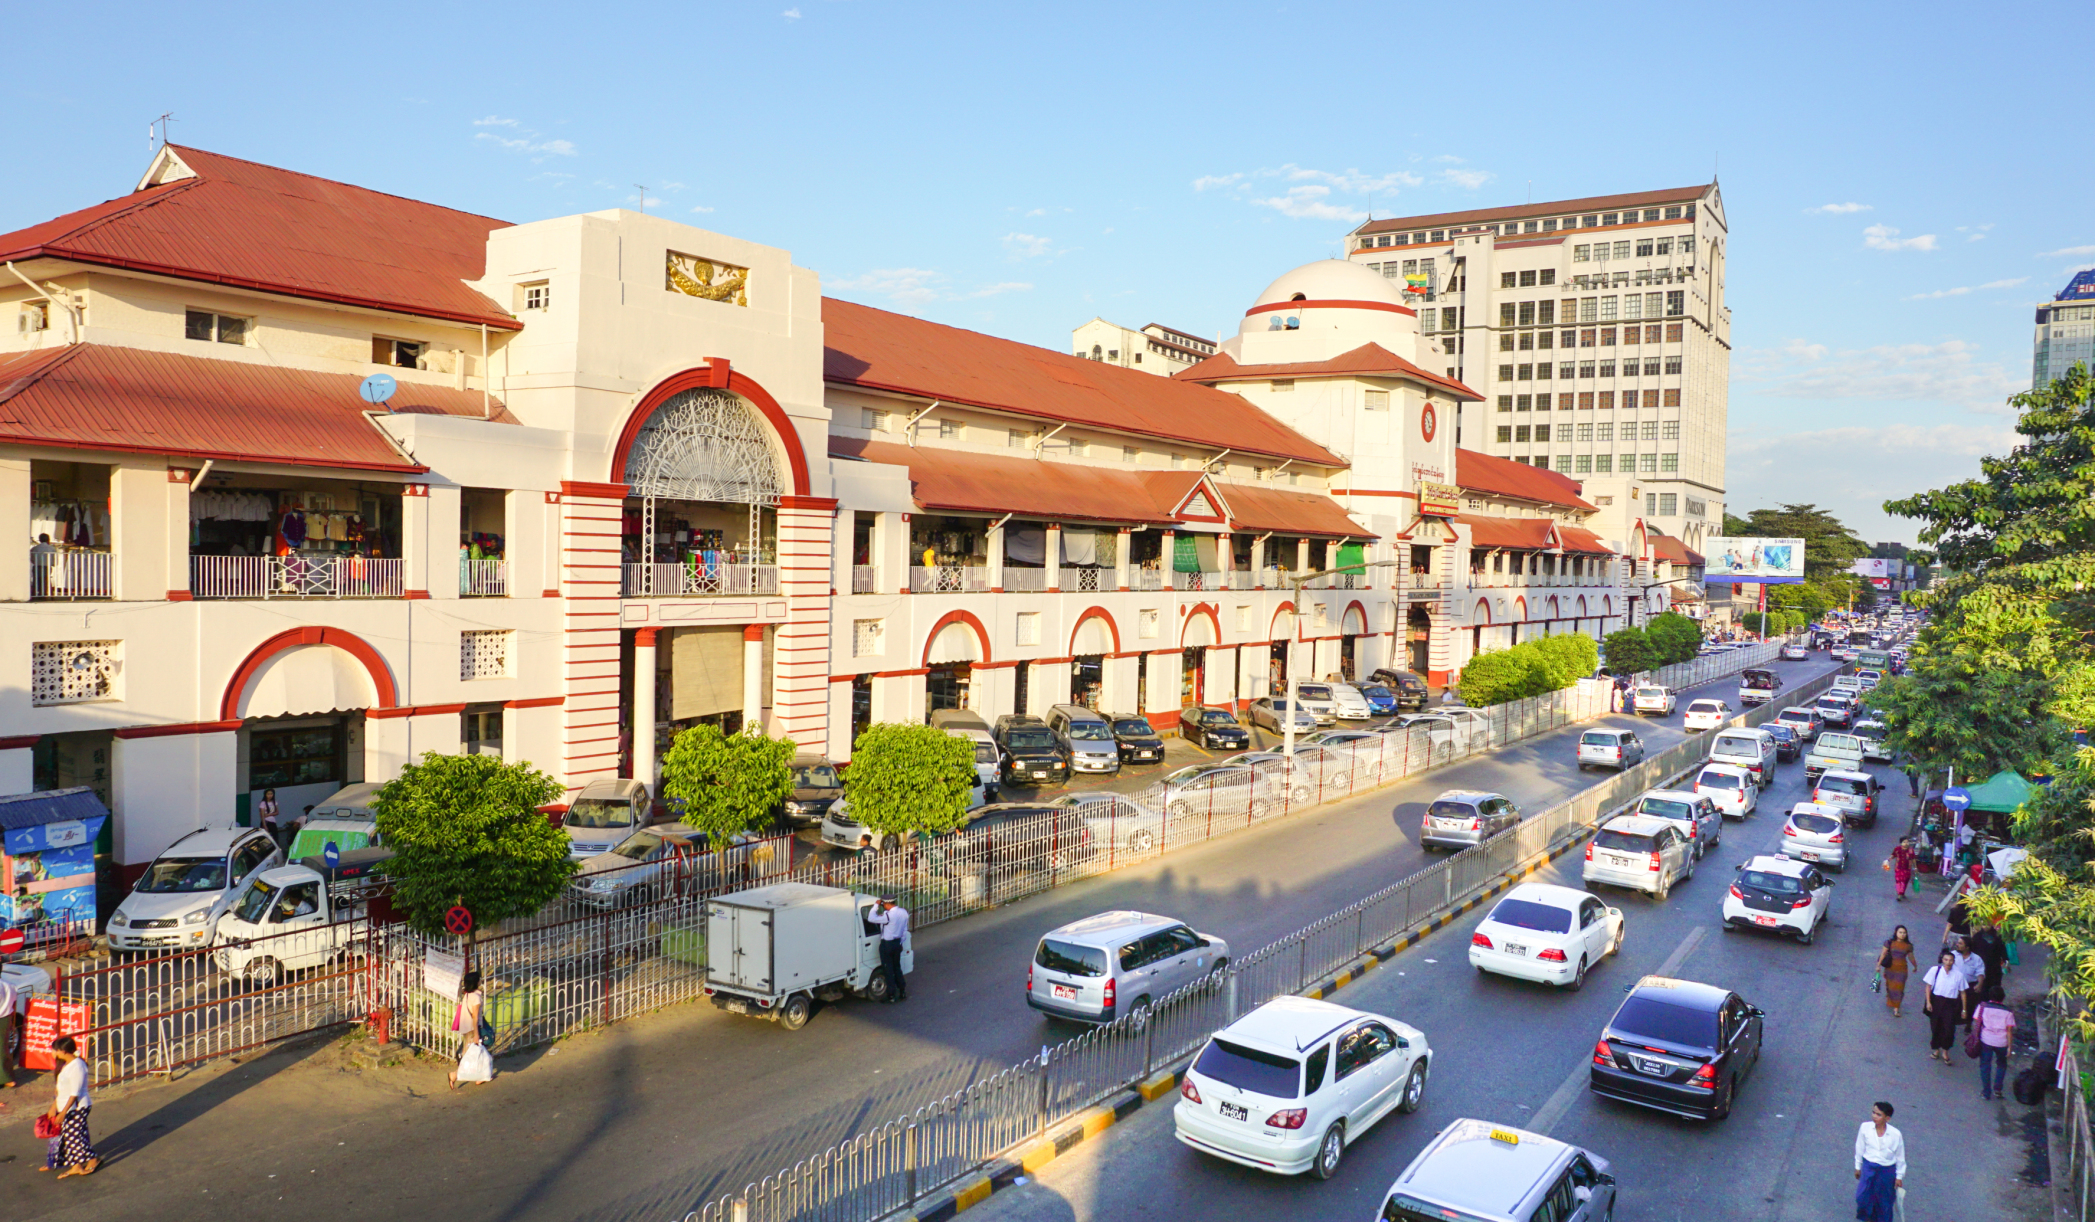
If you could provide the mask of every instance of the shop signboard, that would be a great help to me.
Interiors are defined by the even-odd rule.
[[[23,930],[32,943],[63,932],[92,932],[97,922],[95,844],[109,813],[90,787],[82,787],[0,798],[0,874],[0,926]]]

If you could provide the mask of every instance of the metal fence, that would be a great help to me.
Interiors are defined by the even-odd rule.
[[[1209,1036],[1270,999],[1300,992],[1520,869],[1541,860],[1644,792],[1703,762],[1715,730],[1702,733],[1527,819],[1512,829],[1408,877],[1214,972],[1206,980],[897,1119],[700,1207],[685,1222],[866,1222],[906,1208],[1007,1150],[1045,1134],[1052,1126],[1194,1053]],[[1770,703],[1730,719],[1728,726],[1762,724],[1780,711]],[[1795,690],[1794,699],[1807,699],[1831,685],[1829,676]]]
[[[2091,1138],[2089,1085],[2078,1062],[2078,1049],[2069,1038],[2062,1043],[2056,1023],[2044,1022],[2039,1025],[2039,1049],[2059,1047],[2063,1065],[2063,1086],[2058,1144],[2063,1156],[2063,1165],[2052,1167],[2054,1181],[2063,1186],[2068,1205],[2080,1222],[2087,1222],[2090,1208],[2091,1175],[2095,1175],[2095,1138]]]
[[[191,592],[197,599],[358,598],[398,598],[404,595],[404,561],[398,558],[382,559],[330,556],[233,556],[195,555],[191,557]]]
[[[31,570],[30,596],[32,600],[105,599],[112,597],[113,557],[111,553],[79,550],[38,552],[33,546],[30,552]]]

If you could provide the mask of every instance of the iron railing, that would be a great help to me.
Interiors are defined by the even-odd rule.
[[[623,564],[622,569],[622,595],[628,597],[677,597],[711,595],[768,595],[778,593],[778,569],[776,565],[720,561],[697,557],[683,564]]]
[[[943,566],[913,566],[910,570],[910,591],[916,593],[988,592],[989,587],[987,566]]]
[[[192,555],[190,593],[197,599],[371,598],[398,598],[404,595],[404,560],[337,556],[293,556],[234,556]]]
[[[851,570],[851,593],[856,594],[879,593],[877,565],[852,565]]]
[[[507,596],[506,561],[499,558],[487,559],[460,558],[460,594],[464,597],[502,597]]]
[[[30,553],[31,569],[30,598],[36,600],[109,599],[113,592],[113,555],[108,552],[84,551],[48,551],[41,553],[32,548]]]

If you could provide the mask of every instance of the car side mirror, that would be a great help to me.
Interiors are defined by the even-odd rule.
[[[1396,1039],[1396,1047],[1401,1050],[1408,1050],[1410,1047],[1409,1039],[1400,1035]]]
[[[1754,1017],[1765,1017],[1766,1012],[1761,1008],[1754,1006],[1748,1006],[1748,1013]]]

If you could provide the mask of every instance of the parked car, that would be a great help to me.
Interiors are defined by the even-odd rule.
[[[1297,683],[1294,695],[1304,711],[1313,717],[1318,725],[1333,725],[1340,716],[1332,685],[1321,683]]]
[[[1807,802],[1796,805],[1791,811],[1785,824],[1780,850],[1782,855],[1825,867],[1837,873],[1844,872],[1847,856],[1844,838],[1845,819],[1842,811],[1838,808]]]
[[[1803,945],[1812,943],[1817,927],[1826,920],[1833,885],[1813,865],[1781,856],[1755,855],[1742,864],[1722,903],[1723,928],[1727,933],[1742,929],[1758,929],[1789,934]]]
[[[791,764],[792,790],[782,805],[780,820],[783,824],[796,827],[817,826],[829,809],[843,794],[841,780],[833,764],[823,756],[804,754],[795,756]]]
[[[1803,743],[1808,744],[1814,740],[1823,728],[1823,718],[1814,707],[1787,707],[1776,716],[1776,721],[1790,725]]]
[[[699,869],[698,857],[706,853],[706,836],[674,825],[635,831],[612,849],[584,860],[567,886],[575,900],[596,908],[610,909],[636,903],[644,903],[673,889],[679,870],[688,875]]]
[[[1669,716],[1676,711],[1677,697],[1672,690],[1656,685],[1641,685],[1634,690],[1632,701],[1633,712],[1641,716]]]
[[[1253,700],[1248,711],[1250,719],[1254,725],[1280,735],[1285,732],[1285,719],[1289,716],[1287,698],[1266,696]],[[1292,718],[1297,733],[1305,733],[1318,727],[1318,719],[1304,708],[1293,711]]]
[[[1812,803],[1840,810],[1849,826],[1874,827],[1878,814],[1878,794],[1882,787],[1876,777],[1862,771],[1829,769],[1820,775],[1813,789]]]
[[[1428,805],[1421,819],[1421,847],[1444,847],[1458,850],[1476,845],[1518,824],[1521,816],[1517,806],[1502,794],[1481,791],[1451,790],[1441,794]]]
[[[1699,699],[1690,702],[1683,716],[1683,728],[1690,732],[1716,729],[1730,716],[1730,708],[1723,701],[1715,699]]]
[[[1050,710],[1045,722],[1067,756],[1072,771],[1107,774],[1117,773],[1122,762],[1111,724],[1106,718],[1085,706],[1070,704],[1056,704]]]
[[[1792,762],[1799,758],[1802,748],[1802,739],[1795,727],[1789,723],[1778,720],[1764,723],[1760,728],[1772,738],[1775,744],[1777,763]]]
[[[1667,821],[1646,816],[1621,815],[1609,819],[1587,844],[1582,877],[1588,886],[1599,883],[1648,893],[1661,902],[1668,898],[1673,885],[1691,880],[1696,863],[1686,839]]]
[[[1489,718],[1475,710],[1461,706],[1445,706],[1428,713],[1406,714],[1377,730],[1386,733],[1401,731],[1414,732],[1423,729],[1431,740],[1436,761],[1487,749],[1493,743]]]
[[[1133,854],[1145,853],[1167,840],[1167,826],[1163,811],[1127,795],[1106,791],[1088,791],[1055,798],[1045,805],[1075,812],[1088,826],[1097,844]]]
[[[1720,1120],[1730,1114],[1739,1084],[1759,1059],[1762,1044],[1764,1012],[1726,988],[1689,981],[1650,976],[1638,982],[1602,1031],[1591,1060],[1590,1087],[1595,1095],[1696,1119]]]
[[[1508,1125],[1467,1118],[1448,1123],[1392,1183],[1378,1218],[1398,1222],[1438,1222],[1442,1219],[1491,1219],[1495,1222],[1599,1222],[1613,1218],[1618,1184],[1609,1161],[1586,1149]]]
[[[1209,706],[1195,706],[1188,716],[1181,717],[1182,735],[1199,745],[1211,750],[1239,750],[1251,746],[1251,735],[1230,710]]]
[[[1200,1152],[1265,1171],[1330,1178],[1338,1170],[1345,1148],[1390,1112],[1414,1113],[1422,1103],[1433,1054],[1422,1031],[1395,1019],[1307,998],[1284,996],[1268,1002],[1212,1036],[1187,1068],[1172,1119],[1177,1140]]]
[[[1620,770],[1626,770],[1642,760],[1646,754],[1641,739],[1632,731],[1610,727],[1601,727],[1583,730],[1576,748],[1577,759],[1581,772],[1590,766],[1610,767]]]
[[[1051,1017],[1093,1024],[1110,1023],[1123,1016],[1147,1012],[1153,1004],[1227,966],[1231,952],[1225,939],[1199,932],[1173,918],[1135,911],[1114,911],[1086,918],[1053,929],[1038,942],[1026,976],[1027,1005]]]
[[[1125,714],[1108,714],[1118,754],[1123,763],[1145,764],[1159,762],[1164,758],[1164,741],[1144,716]],[[1182,716],[1181,725],[1186,724]]]
[[[319,967],[351,952],[359,945],[364,929],[350,922],[368,915],[368,903],[381,887],[375,872],[393,853],[376,847],[343,851],[334,867],[317,857],[287,866],[256,870],[217,924],[211,961],[217,969],[257,990],[281,984],[288,973]]]
[[[1605,956],[1619,953],[1625,933],[1623,914],[1586,891],[1562,886],[1529,882],[1512,887],[1473,932],[1468,961],[1477,970],[1561,987],[1573,992],[1582,987],[1587,971]]]
[[[570,857],[580,861],[610,850],[632,833],[652,822],[648,786],[640,780],[627,778],[599,778],[587,782],[562,817],[562,826],[568,837]]]
[[[961,709],[940,709],[930,713],[929,724],[943,730],[950,736],[966,739],[972,744],[975,769],[980,783],[984,788],[987,800],[996,800],[1002,769],[1002,754],[992,727],[974,711]]]
[[[1333,707],[1338,719],[1342,720],[1363,721],[1374,716],[1374,710],[1363,693],[1353,685],[1332,679],[1324,685],[1328,689]]]
[[[1403,704],[1396,690],[1385,685],[1373,682],[1361,685],[1358,689],[1368,704],[1372,716],[1379,716],[1394,714],[1402,710]]]
[[[1382,668],[1374,671],[1370,676],[1370,682],[1383,684],[1395,692],[1401,709],[1423,710],[1429,698],[1430,690],[1424,678],[1412,671],[1387,668]]]
[[[1222,765],[1244,769],[1256,774],[1267,791],[1285,795],[1291,803],[1299,804],[1316,798],[1350,791],[1353,781],[1351,761],[1328,749],[1298,744],[1293,759],[1278,750],[1240,753],[1220,761]]]
[[[164,952],[212,945],[217,926],[251,876],[286,864],[271,835],[262,829],[218,826],[193,830],[178,838],[141,873],[131,893],[120,902],[108,923],[107,934],[111,950]]]
[[[1067,781],[1071,770],[1070,756],[1052,730],[1040,717],[1028,715],[1003,715],[998,718],[994,732],[1000,753],[1000,783],[1005,784],[1037,784]]]
[[[1643,795],[1630,813],[1667,820],[1690,841],[1698,860],[1720,844],[1722,832],[1722,814],[1711,797],[1697,792],[1678,790],[1654,790]]]
[[[1741,768],[1724,764],[1707,764],[1698,772],[1694,785],[1694,792],[1709,799],[1727,818],[1743,820],[1755,811],[1759,789],[1751,774]]]
[[[1166,812],[1176,819],[1197,815],[1260,815],[1271,804],[1276,804],[1281,795],[1279,787],[1253,770],[1217,764],[1201,764],[1178,769],[1161,779],[1162,801]]]
[[[1049,802],[1001,802],[971,809],[944,849],[948,861],[963,869],[974,868],[993,872],[1042,873],[1066,869],[1092,859],[1099,849],[1089,821],[1081,814]]]

